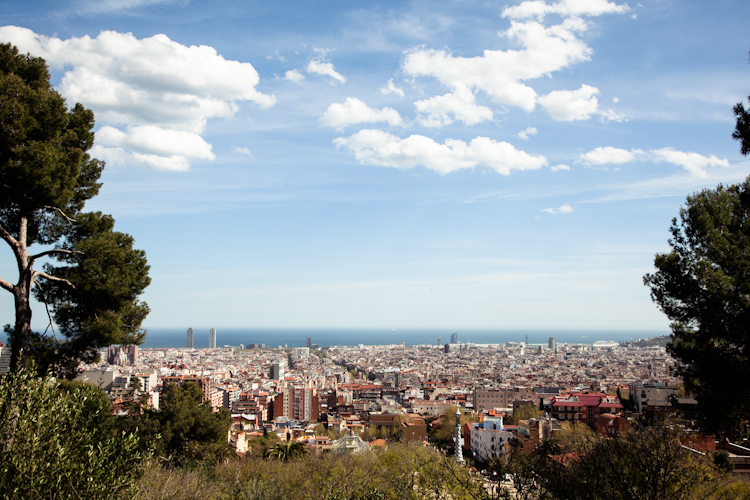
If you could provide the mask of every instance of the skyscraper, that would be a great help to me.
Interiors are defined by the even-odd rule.
[[[216,329],[212,327],[209,331],[209,348],[214,349],[216,348]]]
[[[192,328],[188,328],[187,331],[187,348],[193,348],[193,330]]]
[[[551,350],[555,350],[556,346],[555,339],[552,337],[550,337],[548,343],[548,348]]]
[[[451,336],[451,343],[458,343],[458,336],[457,332],[454,332]]]
[[[306,347],[311,348],[312,346],[312,339],[311,337],[307,337],[306,340]]]

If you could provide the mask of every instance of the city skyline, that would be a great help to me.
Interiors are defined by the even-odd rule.
[[[746,20],[750,7],[746,2],[609,2],[605,0],[513,1],[505,5],[479,1],[393,2],[264,5],[227,1],[218,6],[186,1],[73,0],[62,2],[7,2],[0,6],[0,39],[48,60],[54,86],[72,103],[80,102],[94,111],[97,123],[94,157],[107,161],[101,193],[86,206],[115,216],[117,230],[128,232],[148,257],[152,282],[143,297],[151,309],[145,328],[216,324],[220,327],[399,328],[444,327],[450,331],[479,328],[668,330],[668,320],[652,303],[641,276],[652,271],[654,253],[668,250],[669,226],[688,194],[723,183],[738,183],[750,174],[750,164],[733,139],[732,105],[745,100],[750,90]],[[0,321],[13,324],[13,297],[5,293],[0,300]],[[0,257],[0,275],[14,277],[15,262],[6,254]],[[45,308],[37,303],[32,322],[35,329],[46,328]]]

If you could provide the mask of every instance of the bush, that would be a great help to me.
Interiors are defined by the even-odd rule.
[[[42,499],[68,498],[105,499],[120,491],[129,490],[141,476],[149,452],[140,450],[137,438],[131,434],[121,434],[116,431],[108,399],[99,388],[86,384],[67,383],[63,385],[48,375],[39,379],[33,373],[33,369],[23,369],[16,373],[9,374],[0,379],[0,498]]]

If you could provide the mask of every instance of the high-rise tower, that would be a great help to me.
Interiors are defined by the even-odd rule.
[[[216,348],[216,329],[212,327],[209,331],[209,348],[214,349]]]
[[[187,331],[187,348],[193,348],[193,330],[192,328],[188,328]]]
[[[451,335],[451,343],[458,343],[458,334],[459,333],[455,332]]]

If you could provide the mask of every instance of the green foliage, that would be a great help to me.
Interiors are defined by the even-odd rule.
[[[267,448],[263,454],[263,457],[284,462],[298,458],[309,454],[302,443],[298,441],[287,441],[283,442],[278,442],[271,447]]]
[[[657,427],[640,427],[613,439],[602,439],[578,449],[575,455],[562,455],[550,454],[535,463],[533,471],[539,479],[541,488],[551,498],[600,499],[676,499],[701,498],[718,485],[717,471],[706,457],[694,453],[681,446],[678,433],[674,428],[666,425]]]
[[[168,498],[177,499],[212,499],[275,500],[290,499],[301,500],[342,499],[362,500],[431,499],[455,500],[492,498],[487,496],[481,478],[471,473],[467,467],[457,464],[429,448],[394,445],[380,452],[348,455],[324,454],[320,457],[288,461],[253,459],[218,464],[213,470],[170,469],[152,465],[140,482],[137,493],[127,499],[145,500]]]
[[[60,383],[50,377],[36,378],[31,370],[22,369],[18,372],[9,374],[0,381],[0,497],[33,499],[50,498],[72,498],[107,499],[119,491],[129,491],[142,474],[149,453],[140,449],[135,435],[117,433],[108,398],[101,390],[94,386],[76,382]]]
[[[674,218],[671,229],[670,252],[656,255],[655,261],[656,273],[644,276],[644,283],[651,288],[651,297],[672,322],[672,341],[668,346],[669,352],[680,361],[679,370],[688,391],[695,395],[707,430],[733,433],[750,414],[750,336],[746,335],[750,318],[750,197],[750,177],[741,184],[707,189],[688,197],[686,206],[680,210],[680,223]]]
[[[155,442],[155,453],[163,460],[174,465],[184,465],[204,461],[214,461],[228,457],[233,454],[227,442],[228,432],[232,422],[230,412],[223,408],[216,414],[208,402],[201,403],[203,392],[195,382],[186,382],[181,385],[169,383],[164,387],[159,411],[150,410],[145,413],[142,419],[145,430],[143,440]]]
[[[114,231],[114,220],[105,214],[81,212],[85,202],[98,194],[104,163],[90,157],[87,152],[94,144],[94,114],[79,104],[69,110],[61,95],[52,88],[44,59],[21,55],[11,44],[0,44],[0,236],[13,252],[20,275],[16,285],[0,278],[0,286],[15,296],[15,325],[6,325],[12,349],[12,366],[16,369],[23,364],[23,357],[33,357],[42,373],[50,366],[58,376],[74,377],[79,360],[90,362],[96,358],[98,348],[111,344],[140,343],[144,335],[141,324],[149,310],[138,298],[149,282],[145,253],[133,248],[133,238]],[[32,332],[30,297],[33,288],[37,299],[48,304],[60,331],[51,335]],[[40,258],[57,259],[62,265],[46,265],[43,272],[33,267]],[[44,246],[38,254],[31,254],[28,248],[35,244]]]
[[[516,408],[511,416],[504,419],[504,422],[511,425],[516,423],[521,420],[527,420],[541,416],[543,412],[536,405],[532,404],[525,404]]]
[[[561,430],[555,433],[555,438],[564,452],[572,452],[584,454],[591,450],[596,444],[598,440],[597,434],[585,424],[581,423],[563,423]]]

